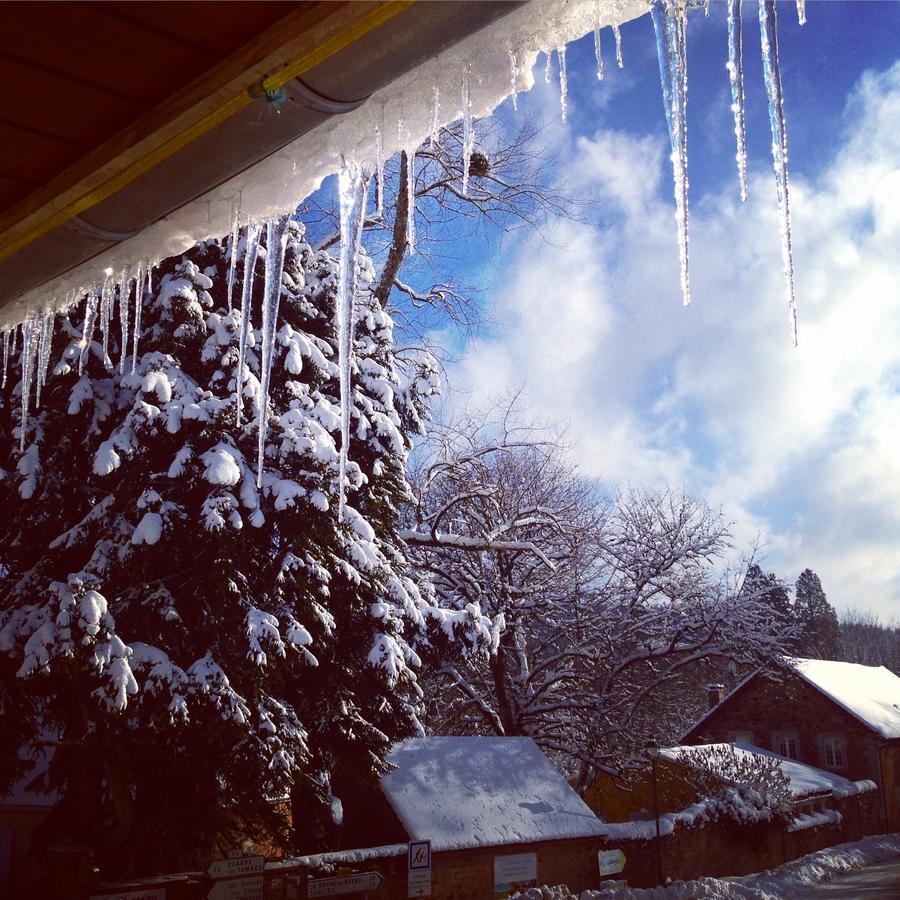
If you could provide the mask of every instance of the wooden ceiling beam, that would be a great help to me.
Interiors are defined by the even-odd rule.
[[[305,2],[229,56],[29,195],[0,216],[0,259],[7,258],[26,245],[97,204],[254,101],[251,93],[275,90],[325,60],[410,6],[413,0],[346,0],[342,2]]]

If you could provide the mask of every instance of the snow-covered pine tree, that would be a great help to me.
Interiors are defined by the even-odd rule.
[[[241,428],[235,425],[239,309],[226,312],[227,247],[211,241],[161,265],[144,300],[137,365],[132,373],[130,347],[110,336],[108,358],[98,329],[83,349],[81,310],[59,317],[42,405],[26,423],[24,453],[18,450],[20,387],[12,377],[0,397],[0,503],[0,701],[5,719],[0,740],[0,792],[16,777],[18,749],[45,740],[54,750],[48,778],[63,797],[40,834],[40,843],[74,835],[93,844],[105,877],[197,866],[228,838],[269,835],[285,846],[290,840],[284,817],[272,801],[294,794],[294,825],[324,841],[341,816],[334,780],[375,778],[391,741],[418,731],[415,644],[429,620],[441,633],[478,633],[484,626],[477,613],[440,613],[410,578],[396,530],[396,510],[406,494],[405,457],[438,379],[426,359],[404,375],[394,357],[391,320],[371,294],[372,268],[364,258],[358,310],[347,516],[337,522],[339,407],[333,310],[338,264],[325,252],[311,250],[298,223],[291,223],[282,286],[261,489],[256,482],[260,330],[250,331]],[[265,249],[259,250],[251,321],[259,325]],[[120,334],[118,303],[109,334]]]

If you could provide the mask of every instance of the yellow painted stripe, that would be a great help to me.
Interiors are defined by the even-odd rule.
[[[0,260],[7,258],[37,239],[116,193],[124,187],[201,136],[214,128],[254,101],[247,90],[253,85],[247,85],[244,90],[198,120],[186,129],[150,151],[121,171],[37,224],[21,236],[0,245]],[[346,29],[297,59],[286,64],[263,80],[262,87],[269,91],[275,90],[294,78],[313,68],[412,5],[415,0],[388,0]]]

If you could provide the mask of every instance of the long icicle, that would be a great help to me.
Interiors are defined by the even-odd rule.
[[[352,352],[354,321],[354,309],[357,282],[358,260],[362,242],[362,225],[369,176],[354,162],[344,160],[342,164],[339,177],[340,222],[341,244],[339,263],[339,278],[337,302],[337,322],[340,389],[341,425],[341,443],[339,459],[339,499],[338,520],[343,521],[346,502],[347,472],[350,439]]]
[[[40,326],[36,364],[35,381],[35,407],[40,409],[42,389],[46,381],[47,371],[51,350],[55,317],[52,309],[48,307],[43,312],[40,318]]]
[[[98,298],[95,290],[91,289],[88,293],[85,299],[85,315],[83,325],[83,330],[81,351],[79,356],[78,371],[79,376],[82,374],[85,360],[89,358],[90,350],[90,346],[93,337],[98,305]]]
[[[557,50],[559,69],[561,116],[562,121],[566,123],[567,117],[567,78],[566,55],[566,49],[565,45],[561,45]]]
[[[236,391],[236,416],[235,421],[236,427],[241,427],[242,401],[246,347],[250,324],[250,318],[254,277],[259,245],[260,227],[258,223],[250,222],[247,227],[246,236],[246,250],[244,256],[244,266],[240,328],[238,338],[238,360],[235,377]]]
[[[689,244],[688,171],[686,106],[687,100],[686,29],[686,8],[682,0],[654,0],[650,8],[656,39],[661,82],[672,151],[673,175],[676,206],[676,224],[679,246],[681,288],[684,305],[689,305],[691,300],[689,274]]]
[[[33,375],[38,344],[38,321],[35,314],[30,314],[22,324],[22,338],[23,344],[20,356],[21,378],[21,409],[19,450],[21,454],[25,448],[25,438],[28,421],[31,390]]]
[[[741,0],[728,0],[727,20],[728,24],[728,58],[727,67],[729,74],[736,141],[736,156],[741,200],[745,202],[748,198],[745,111],[743,77],[742,48],[742,23]]]
[[[376,175],[376,214],[379,219],[383,216],[384,204],[384,168],[383,129],[383,109],[382,111],[382,126],[376,126],[375,139],[376,161],[375,159]]]
[[[796,4],[798,16],[798,21],[801,26],[805,25],[807,20],[806,15],[806,0],[796,0]]]
[[[239,221],[241,204],[241,195],[237,194],[233,200],[232,217],[230,231],[230,257],[227,284],[227,308],[229,315],[233,308],[233,292],[240,233]]]
[[[415,171],[416,147],[410,139],[406,149],[407,161],[407,242],[408,248],[411,255],[415,253],[416,240],[415,223],[416,204],[415,181]]]
[[[2,332],[3,352],[3,362],[2,383],[0,383],[0,387],[5,388],[7,380],[10,353],[15,337],[15,328]]]
[[[778,202],[781,218],[780,224],[781,244],[791,336],[795,347],[798,343],[798,331],[792,247],[786,125],[784,115],[782,86],[779,66],[776,11],[774,0],[759,0],[759,15],[763,68],[769,104],[769,116],[772,135],[772,152]]]
[[[289,232],[290,213],[268,221],[267,226],[267,236],[264,291],[262,310],[262,349],[260,363],[261,396],[259,406],[257,473],[257,488],[261,488],[264,463],[272,367],[280,301],[285,253]]]
[[[594,27],[594,41],[595,55],[597,67],[596,69],[597,79],[603,81],[604,73],[602,52],[601,43],[601,30],[599,24]]]
[[[623,69],[624,67],[622,52],[622,45],[620,29],[618,25],[612,25],[615,41],[616,55],[617,65],[619,69]]]
[[[433,93],[432,120],[431,126],[430,149],[434,149],[438,146],[439,140],[439,120],[440,94],[438,86],[433,86]]]
[[[510,96],[512,100],[513,109],[517,111],[518,77],[518,69],[517,54],[513,49],[508,49],[508,54],[510,77]]]
[[[144,292],[145,288],[144,284],[146,272],[146,265],[143,263],[139,263],[136,271],[135,280],[135,302],[133,332],[132,374],[136,369],[140,335],[141,329],[141,318]]]
[[[119,363],[118,369],[120,374],[124,374],[125,361],[128,354],[129,326],[130,291],[130,273],[124,268],[121,273],[118,289],[121,332],[121,339]]]
[[[471,105],[470,90],[470,64],[467,60],[463,62],[461,89],[461,100],[463,120],[463,127],[462,192],[465,197],[468,190],[469,168],[473,142],[472,137]]]

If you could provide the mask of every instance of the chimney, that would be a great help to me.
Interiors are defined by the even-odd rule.
[[[710,709],[714,708],[724,700],[725,694],[725,687],[721,684],[711,684],[707,686],[708,698],[708,705]]]

